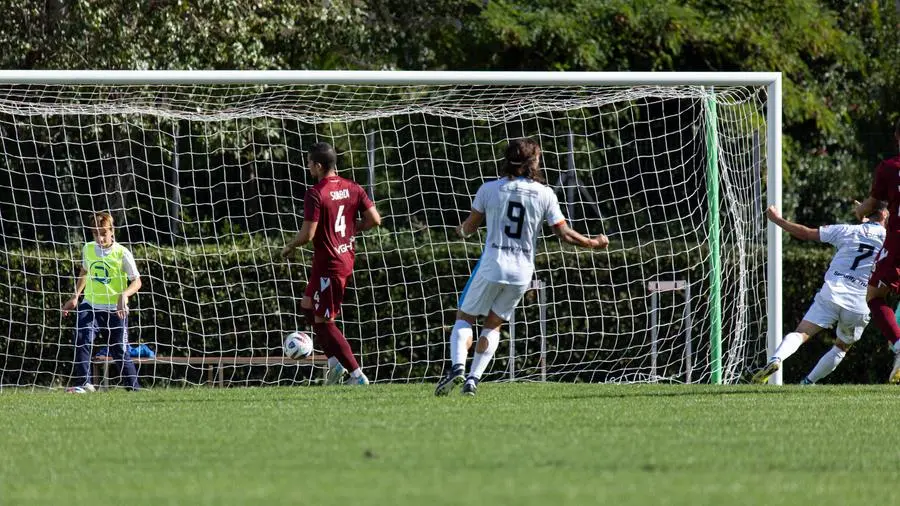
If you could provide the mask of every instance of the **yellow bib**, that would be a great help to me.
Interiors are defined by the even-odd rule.
[[[117,243],[113,244],[109,253],[103,257],[99,257],[96,252],[96,242],[88,242],[83,249],[83,254],[87,269],[87,281],[84,293],[84,300],[89,303],[94,304],[116,305],[119,296],[127,286],[127,275],[123,268],[123,263],[125,252],[125,247]]]

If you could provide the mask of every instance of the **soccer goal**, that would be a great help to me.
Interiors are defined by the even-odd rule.
[[[606,251],[585,251],[562,245],[548,229],[538,243],[535,282],[505,332],[488,379],[607,382],[683,382],[734,383],[763,362],[781,333],[780,234],[765,222],[763,210],[781,199],[781,77],[779,73],[630,73],[331,71],[1,71],[0,82],[0,387],[65,386],[72,373],[74,317],[63,318],[60,306],[74,290],[82,244],[92,239],[86,224],[92,211],[112,212],[117,240],[132,249],[144,284],[131,301],[128,337],[157,353],[138,362],[141,381],[159,386],[214,382],[220,384],[295,384],[321,379],[321,360],[284,360],[281,347],[284,336],[305,326],[298,309],[312,254],[307,248],[289,262],[280,258],[281,248],[301,226],[304,192],[313,183],[306,169],[306,149],[317,141],[331,142],[339,154],[339,173],[360,183],[372,196],[385,219],[382,227],[356,237],[357,261],[339,322],[371,380],[401,382],[435,381],[444,371],[458,297],[482,250],[483,232],[463,241],[454,234],[480,184],[497,176],[507,140],[530,135],[541,143],[546,181],[557,193],[570,225],[584,234],[607,233],[612,244]],[[103,354],[104,338],[98,337],[93,355]]]

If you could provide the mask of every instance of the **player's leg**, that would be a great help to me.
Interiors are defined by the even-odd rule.
[[[302,314],[305,321],[311,328],[315,323],[315,315],[313,309],[313,302],[311,294],[304,293],[304,296],[302,297],[300,305]],[[310,283],[307,287],[306,292],[310,291],[312,284]]]
[[[473,331],[476,315],[486,315],[490,308],[486,301],[493,296],[485,291],[490,289],[489,285],[481,276],[477,276],[478,267],[477,264],[473,272],[460,295],[457,306],[459,309],[456,315],[456,320],[450,336],[451,360],[451,375],[455,370],[461,375],[464,369],[469,349],[473,341]]]
[[[346,371],[335,356],[334,347],[329,335],[324,334],[314,333],[315,338],[327,359],[327,370],[325,378],[325,384],[338,384]],[[301,308],[311,329],[315,330],[316,320],[313,308],[313,298],[310,296],[304,296],[301,301]]]
[[[802,380],[800,384],[813,384],[819,381],[835,370],[844,358],[852,345],[861,339],[864,329],[868,325],[870,318],[869,314],[858,313],[841,308],[835,330],[837,337],[834,345],[818,362],[811,372]]]
[[[323,351],[327,359],[327,369],[325,374],[324,383],[326,385],[340,384],[346,371],[335,355],[333,342],[328,334],[317,332],[314,332],[314,338]],[[301,300],[301,309],[308,324],[314,331],[316,330],[316,320],[314,306],[314,300],[319,301],[318,291],[320,284],[319,277],[316,273],[312,273],[303,297]]]
[[[130,356],[127,335],[127,318],[121,318],[114,312],[103,312],[98,319],[98,324],[108,333],[109,341],[109,354],[113,357],[116,368],[125,387],[130,390],[137,390],[140,388],[137,376],[136,368]]]
[[[486,370],[499,344],[500,334],[500,329],[503,323],[509,319],[509,315],[505,318],[497,314],[493,311],[490,311],[485,320],[478,340],[475,347],[475,352],[471,366],[462,389],[464,395],[475,396],[478,383]]]
[[[362,371],[345,336],[338,328],[334,320],[339,314],[345,288],[346,278],[338,276],[328,276],[324,275],[319,278],[319,289],[313,297],[313,308],[315,315],[315,322],[314,327],[317,335],[323,335],[331,344],[333,353],[338,362],[345,370],[350,372],[350,378],[347,384],[364,385],[369,383],[368,379]]]
[[[477,390],[478,383],[490,363],[499,344],[500,336],[500,329],[503,323],[510,320],[513,312],[527,289],[529,285],[503,285],[494,301],[490,311],[483,325],[482,331],[476,344],[475,354],[472,362],[470,371],[461,392],[466,395],[474,396]]]
[[[468,352],[472,345],[473,341],[473,328],[476,316],[458,309],[456,316],[456,320],[450,336],[451,362],[451,370],[458,370],[461,375],[464,370]]]
[[[97,330],[94,318],[95,312],[89,304],[83,302],[78,306],[74,343],[75,349],[73,385],[65,391],[73,393],[82,393],[94,390],[90,376],[92,345]]]
[[[897,357],[895,361],[895,366],[900,358],[900,326],[896,320],[896,315],[892,308],[887,304],[886,300],[891,291],[896,293],[900,288],[900,274],[895,257],[883,247],[878,256],[867,289],[866,298],[871,314],[872,321],[881,332],[888,340]],[[894,371],[892,371],[891,380],[894,381]]]
[[[828,323],[829,318],[837,318],[836,314],[829,316],[829,310],[816,300],[794,332],[785,335],[766,365],[754,374],[751,383],[765,384],[771,376],[781,369],[782,361],[795,353],[803,343],[820,332],[825,328],[830,327],[834,323]]]
[[[450,337],[451,367],[447,374],[438,382],[435,391],[435,396],[443,396],[448,394],[465,380],[465,366],[468,350],[471,346],[473,338],[473,327],[476,316],[487,315],[501,285],[489,282],[477,274],[477,270],[470,277],[459,299],[457,317]]]
[[[893,347],[900,339],[900,328],[896,320],[896,315],[886,301],[891,290],[890,286],[885,285],[879,286],[873,286],[870,284],[867,288],[866,300],[871,312],[872,320],[875,325],[888,340]]]
[[[435,391],[435,395],[440,396],[447,395],[458,385],[463,383],[465,378],[465,365],[469,349],[473,340],[473,327],[475,320],[475,316],[459,310],[456,315],[456,320],[450,336],[451,362],[451,367],[447,374],[438,382]]]
[[[895,384],[900,383],[900,326],[896,320],[896,315],[890,306],[886,303],[886,298],[893,289],[893,285],[898,280],[892,280],[892,273],[886,268],[882,268],[882,262],[877,262],[867,290],[866,299],[871,312],[872,321],[884,336],[888,339],[890,347],[895,355],[892,369],[888,379],[889,383]]]
[[[332,338],[335,343],[335,349],[336,355],[341,365],[351,374],[345,384],[352,385],[368,385],[369,381],[359,365],[350,345],[344,334],[340,331],[333,320],[327,320],[322,323],[331,334]]]

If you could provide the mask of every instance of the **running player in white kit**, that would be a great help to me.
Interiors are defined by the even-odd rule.
[[[785,336],[766,366],[756,373],[752,379],[754,383],[765,383],[769,377],[781,368],[782,361],[797,351],[802,343],[827,328],[835,328],[837,339],[834,345],[820,360],[810,373],[802,379],[801,384],[813,384],[830,374],[840,363],[851,346],[861,338],[863,331],[870,319],[870,312],[866,302],[866,290],[876,257],[884,242],[886,231],[884,225],[888,215],[887,202],[879,202],[870,215],[863,219],[863,223],[854,225],[829,225],[814,229],[790,222],[780,217],[774,206],[770,206],[766,212],[768,219],[797,238],[828,243],[838,248],[825,275],[825,281],[811,306],[795,331]]]
[[[534,257],[536,244],[542,221],[546,222],[563,241],[588,248],[606,248],[609,240],[602,234],[594,238],[586,237],[568,227],[554,192],[543,184],[540,167],[540,146],[532,138],[511,140],[507,148],[503,178],[483,184],[475,196],[470,215],[456,230],[461,237],[469,237],[486,219],[487,235],[482,255],[460,297],[456,321],[450,337],[452,368],[437,385],[435,395],[447,395],[459,384],[465,382],[462,394],[475,395],[478,383],[498,347],[502,323],[509,319],[531,282],[534,270]],[[465,362],[473,337],[473,327],[476,316],[486,316],[468,377],[464,376]]]

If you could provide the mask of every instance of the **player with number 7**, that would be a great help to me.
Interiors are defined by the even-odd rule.
[[[798,350],[800,345],[826,328],[834,328],[837,336],[833,346],[819,361],[809,374],[802,379],[801,384],[814,384],[835,370],[853,344],[860,339],[871,316],[866,301],[866,290],[872,271],[876,253],[881,249],[886,233],[884,225],[888,217],[887,202],[878,201],[869,215],[862,217],[861,224],[850,225],[842,224],[811,228],[783,219],[773,205],[766,210],[767,219],[798,239],[828,243],[837,248],[825,276],[825,280],[812,305],[794,331],[786,335],[766,365],[753,376],[752,381],[759,384],[766,382],[772,374],[780,370],[782,362]]]

